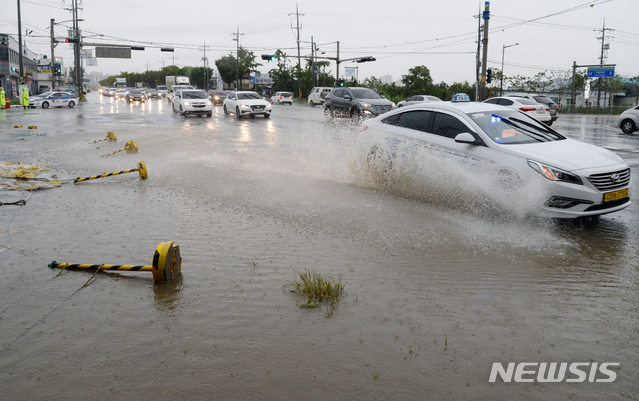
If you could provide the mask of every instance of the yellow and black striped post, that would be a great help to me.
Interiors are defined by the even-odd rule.
[[[148,179],[148,173],[144,161],[140,161],[137,168],[133,169],[120,171],[106,174],[92,176],[81,178],[79,177],[74,180],[74,184],[77,184],[79,182],[106,177],[138,171],[141,179]]]
[[[120,271],[151,271],[156,282],[162,283],[166,283],[177,277],[181,272],[182,261],[178,245],[172,242],[163,242],[159,244],[155,251],[151,265],[118,265],[96,264],[74,264],[52,262],[47,266],[51,268],[72,269],[99,270]]]
[[[113,142],[117,142],[117,136],[115,132],[111,131],[110,130],[107,134],[106,138],[89,142],[87,143],[90,144],[105,141]]]
[[[120,152],[125,151],[128,153],[136,153],[139,151],[139,147],[137,143],[133,140],[129,140],[125,145],[125,148],[116,151],[105,155],[103,156],[109,156]]]

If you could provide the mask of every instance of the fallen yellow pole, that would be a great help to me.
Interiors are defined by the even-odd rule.
[[[86,177],[81,178],[79,177],[74,180],[74,184],[77,184],[79,182],[95,179],[107,177],[131,172],[138,171],[141,179],[148,179],[148,173],[144,161],[140,161],[142,162],[138,162],[138,167],[134,169],[126,170],[105,174]]]

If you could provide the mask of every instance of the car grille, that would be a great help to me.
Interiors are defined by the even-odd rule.
[[[630,168],[624,170],[613,172],[607,173],[595,174],[588,176],[588,180],[593,184],[595,188],[602,192],[606,192],[626,187],[630,180]]]
[[[257,105],[259,106],[251,106],[251,109],[254,111],[260,111],[264,110],[265,106]]]
[[[200,108],[205,107],[205,104],[193,104],[192,106],[195,108]]]
[[[387,105],[383,106],[375,106],[376,111],[381,112],[386,112],[390,111],[392,107],[390,105]]]

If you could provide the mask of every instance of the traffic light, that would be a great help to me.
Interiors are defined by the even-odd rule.
[[[274,55],[268,55],[262,54],[261,56],[262,60],[269,61],[274,61],[278,58]]]
[[[80,39],[78,38],[66,38],[65,41],[67,43],[80,43]]]
[[[54,74],[57,75],[61,75],[61,66],[60,64],[56,64],[54,70]]]
[[[336,86],[343,87],[344,85],[344,80],[340,79],[336,81]]]
[[[491,69],[487,69],[486,72],[487,73],[486,80],[487,83],[491,83],[492,79],[492,71]]]

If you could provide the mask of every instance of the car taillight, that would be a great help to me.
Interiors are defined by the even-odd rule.
[[[548,108],[546,108],[546,111],[550,112],[550,109]]]
[[[533,107],[520,107],[519,109],[524,112],[529,112],[534,111],[537,109]]]

